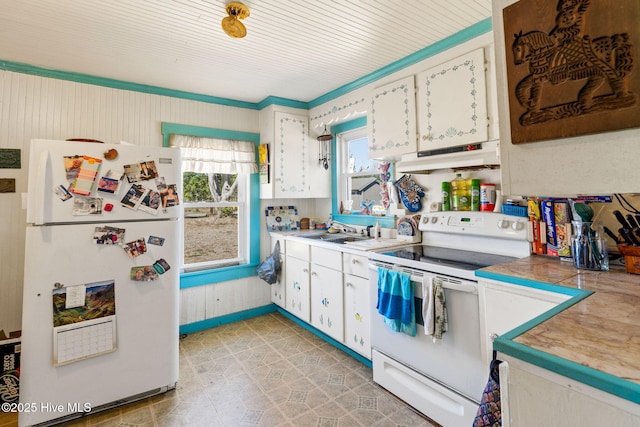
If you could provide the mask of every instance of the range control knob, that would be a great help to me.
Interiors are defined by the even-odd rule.
[[[504,229],[509,228],[510,224],[510,221],[506,219],[500,219],[498,222],[498,226],[500,229]]]
[[[437,216],[433,216],[431,219],[431,223],[435,224],[436,222],[437,224],[438,220]]]
[[[521,221],[515,221],[511,226],[511,228],[515,231],[519,231],[525,228],[525,223]]]

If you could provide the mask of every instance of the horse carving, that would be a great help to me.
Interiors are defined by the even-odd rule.
[[[517,100],[527,110],[518,118],[522,126],[577,116],[633,106],[637,103],[637,95],[629,90],[627,77],[634,67],[633,47],[626,32],[592,39],[588,36],[581,36],[580,31],[575,31],[582,19],[578,19],[569,38],[569,31],[560,32],[557,27],[549,34],[542,31],[515,34],[512,49],[515,65],[529,64],[529,74],[516,84],[515,93]],[[542,92],[547,85],[560,85],[569,81],[582,81],[586,81],[569,102],[553,105],[542,105]],[[588,1],[581,6],[580,13],[584,13],[588,5]],[[604,87],[605,82],[609,88]]]

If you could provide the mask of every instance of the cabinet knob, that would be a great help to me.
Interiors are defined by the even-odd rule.
[[[345,282],[345,286],[348,287],[350,287],[354,285],[350,282]]]
[[[357,265],[359,261],[358,260],[354,258],[355,259],[352,259],[351,263],[355,265],[356,263]]]
[[[314,271],[312,271],[311,274],[313,276],[318,276],[318,274]]]
[[[303,272],[306,273],[310,271],[306,268],[303,268]]]

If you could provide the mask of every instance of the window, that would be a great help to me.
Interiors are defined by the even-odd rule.
[[[197,286],[254,275],[259,258],[259,187],[255,148],[259,143],[259,134],[163,123],[164,145],[181,147],[183,177],[182,188],[183,236],[183,273],[181,277],[181,287]]]
[[[248,191],[246,174],[199,173],[186,171],[183,175],[183,189],[184,207],[183,264],[186,269],[195,269],[225,265],[246,263],[247,219],[248,206],[245,195]]]
[[[380,204],[380,188],[379,181],[380,173],[378,169],[379,161],[368,159],[368,142],[366,129],[362,128],[339,134],[338,141],[340,156],[339,160],[340,180],[340,201],[352,201],[352,212],[360,212],[363,207],[373,204]]]

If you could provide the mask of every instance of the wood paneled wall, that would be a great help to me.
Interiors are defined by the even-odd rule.
[[[21,148],[22,169],[0,169],[0,178],[14,178],[16,182],[16,193],[0,193],[0,296],[0,328],[10,332],[21,328],[22,289],[24,261],[24,240],[26,211],[22,210],[21,193],[27,191],[27,164],[30,139],[38,138],[49,139],[89,138],[111,143],[125,141],[140,146],[162,146],[161,122],[168,122],[259,133],[259,111],[252,110],[78,83],[4,71],[0,71],[0,148]],[[241,310],[269,303],[269,290],[254,277],[244,280],[211,286],[215,295],[226,294],[220,298],[220,304],[225,304],[224,310]],[[200,319],[197,307],[182,303],[181,319]],[[28,260],[27,268],[41,268],[37,260]],[[217,309],[206,313],[215,313]]]

